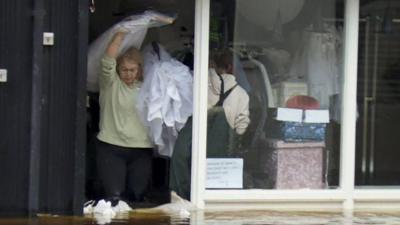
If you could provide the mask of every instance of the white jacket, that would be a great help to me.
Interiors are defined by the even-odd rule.
[[[237,85],[225,100],[223,104],[224,111],[228,122],[231,128],[235,130],[237,134],[243,134],[246,130],[250,122],[249,115],[249,97],[245,90],[241,86]],[[208,108],[210,108],[218,102],[220,93],[221,82],[219,77],[214,69],[209,69],[208,95]],[[230,74],[221,74],[224,81],[224,92],[230,89],[237,84],[236,80],[234,76]]]

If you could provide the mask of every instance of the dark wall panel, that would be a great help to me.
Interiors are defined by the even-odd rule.
[[[77,1],[61,0],[63,1],[47,1],[48,12],[45,26],[48,31],[54,32],[55,36],[55,45],[46,47],[44,55],[44,67],[46,70],[46,81],[45,92],[47,116],[43,121],[43,131],[47,134],[43,144],[43,150],[42,155],[46,155],[47,159],[47,164],[41,164],[48,176],[42,176],[42,198],[48,201],[42,201],[42,210],[49,211],[55,213],[66,213],[62,211],[72,211],[73,177],[73,173],[75,118],[76,79],[77,33]]]
[[[76,179],[76,135],[84,135],[84,130],[77,130],[78,123],[77,120],[77,100],[83,90],[78,77],[85,74],[79,74],[79,70],[77,58],[80,53],[78,48],[79,44],[80,25],[79,20],[79,1],[61,0],[55,1],[47,0],[46,5],[48,13],[45,18],[45,30],[55,33],[55,42],[54,46],[46,46],[44,50],[44,67],[45,72],[44,87],[44,99],[46,99],[46,105],[43,117],[42,129],[43,135],[42,159],[46,158],[44,163],[41,164],[41,201],[40,208],[42,212],[62,214],[71,214],[74,210],[74,197],[78,190],[74,187]]]
[[[70,214],[82,214],[84,186],[85,128],[85,100],[86,62],[88,31],[87,25],[88,19],[87,1],[69,0],[1,0],[0,5],[0,69],[8,69],[8,83],[0,83],[0,215],[25,215],[37,213]],[[53,32],[55,36],[55,46],[42,46],[42,32]]]
[[[8,69],[8,83],[0,83],[0,189],[0,214],[19,214],[27,212],[29,174],[30,126],[31,99],[32,43],[32,14],[31,10],[32,0],[16,0],[12,1],[0,1],[0,69]]]

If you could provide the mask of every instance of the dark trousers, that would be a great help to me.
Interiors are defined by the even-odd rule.
[[[97,143],[97,167],[99,176],[103,184],[105,193],[105,198],[121,198],[122,195],[129,193],[130,196],[130,200],[137,201],[142,201],[145,192],[149,185],[152,172],[152,149],[144,148],[130,148],[118,146],[99,141]]]

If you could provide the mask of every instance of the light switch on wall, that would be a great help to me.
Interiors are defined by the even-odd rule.
[[[7,70],[5,69],[0,69],[0,82],[7,82]]]
[[[44,32],[43,35],[43,45],[47,46],[51,46],[54,45],[54,33],[50,32]]]

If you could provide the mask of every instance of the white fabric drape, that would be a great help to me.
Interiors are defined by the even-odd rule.
[[[149,128],[151,138],[157,146],[159,155],[172,156],[173,147],[179,131],[187,121],[188,117],[192,115],[193,106],[192,102],[193,78],[188,67],[170,56],[160,45],[157,45],[159,50],[159,55],[151,44],[143,49],[144,62],[144,81],[138,97],[137,108],[142,116],[145,123]]]

